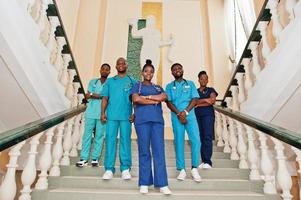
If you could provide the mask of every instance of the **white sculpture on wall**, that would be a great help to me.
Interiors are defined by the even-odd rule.
[[[146,27],[142,29],[138,30],[138,19],[130,19],[128,20],[128,24],[132,26],[132,31],[131,33],[133,38],[142,38],[143,42],[142,48],[140,54],[140,64],[141,68],[145,63],[145,61],[148,59],[152,60],[152,62],[155,68],[155,73],[153,79],[153,83],[157,83],[157,72],[160,62],[160,47],[165,46],[171,46],[170,48],[169,55],[170,55],[171,51],[172,48],[175,42],[173,37],[171,34],[170,40],[161,40],[161,34],[160,30],[156,28],[156,18],[151,15],[147,17],[146,22]],[[170,56],[169,56],[168,56],[168,60],[172,63],[173,63],[173,61]]]

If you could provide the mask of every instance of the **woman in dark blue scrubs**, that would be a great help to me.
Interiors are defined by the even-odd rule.
[[[208,169],[212,167],[212,163],[211,159],[212,155],[212,142],[214,135],[214,127],[215,117],[213,105],[216,101],[216,97],[218,94],[213,87],[207,87],[208,80],[208,76],[205,71],[201,71],[198,75],[198,81],[200,85],[200,88],[198,88],[199,97],[201,97],[197,100],[197,104],[195,108],[195,113],[199,127],[201,143],[202,143],[201,150],[201,154],[202,162],[200,168]]]
[[[134,85],[131,91],[132,99],[135,111],[135,118],[134,122],[136,131],[138,138],[139,166],[139,179],[140,193],[144,194],[148,193],[148,186],[155,184],[154,187],[160,188],[160,191],[166,195],[172,194],[168,187],[167,175],[165,159],[164,140],[164,122],[161,102],[165,101],[167,97],[163,89],[159,86],[151,83],[154,73],[154,67],[151,63],[151,60],[147,60],[142,70],[143,81]],[[153,156],[154,172],[154,177],[152,173],[152,158]],[[152,155],[150,151],[150,145],[152,150]]]

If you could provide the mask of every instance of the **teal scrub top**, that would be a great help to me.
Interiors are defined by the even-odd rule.
[[[109,78],[104,85],[103,91],[102,92],[102,96],[104,97],[108,97],[108,104],[106,112],[107,112],[107,119],[110,120],[128,120],[129,117],[132,113],[132,103],[130,99],[130,93],[131,89],[136,82],[135,80],[128,76],[121,78],[118,76],[114,76],[116,77]]]
[[[173,81],[166,86],[166,90],[165,90],[168,97],[168,101],[172,103],[179,111],[182,111],[187,108],[193,98],[199,98],[199,96],[196,88],[194,82],[187,80],[182,80],[181,82],[175,81]],[[194,115],[194,108],[188,113],[190,114],[186,117],[189,118]],[[172,118],[177,118],[176,114],[172,111]]]
[[[85,114],[86,119],[87,118],[96,119],[100,119],[101,109],[101,99],[89,99],[88,102]],[[103,85],[100,80],[99,78],[95,79],[90,80],[88,87],[88,92],[96,94],[101,95],[103,89]]]

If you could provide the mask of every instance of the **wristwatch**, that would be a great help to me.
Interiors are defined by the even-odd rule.
[[[184,112],[187,114],[185,115],[189,115],[189,112],[185,109]]]

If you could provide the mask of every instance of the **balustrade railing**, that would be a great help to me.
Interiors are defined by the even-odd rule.
[[[250,91],[257,83],[257,79],[263,69],[269,67],[270,63],[270,57],[275,49],[281,44],[281,38],[285,38],[287,33],[285,29],[297,19],[301,17],[301,1],[293,0],[287,0],[283,2],[285,0],[266,0],[263,4],[262,9],[254,26],[253,30],[242,55],[235,69],[227,89],[223,98],[223,105],[228,101],[227,98],[231,98],[231,104],[227,106],[238,111],[240,110],[240,105],[247,100]],[[288,16],[288,21],[281,20],[281,13]],[[283,6],[279,6],[281,2],[285,4]],[[273,34],[267,34],[271,32]]]
[[[300,163],[301,150],[301,137],[299,134],[254,118],[245,114],[226,108],[215,106],[216,120],[216,131],[217,145],[224,148],[224,152],[231,152],[231,160],[240,160],[239,164],[239,168],[244,169],[250,169],[249,180],[264,180],[264,187],[263,189],[265,194],[280,194],[284,200],[291,200],[293,196],[291,195],[292,182],[292,176],[296,173],[301,173],[300,167],[298,168],[298,164]],[[299,169],[295,172],[288,169]],[[291,155],[295,153],[295,157]]]
[[[36,23],[38,29],[40,34],[39,38],[45,47],[47,53],[48,51],[49,62],[57,71],[57,78],[59,82],[63,85],[65,89],[65,93],[66,97],[70,100],[72,107],[76,106],[82,103],[83,99],[85,102],[84,92],[84,88],[80,79],[79,75],[74,59],[68,39],[63,25],[57,5],[55,0],[27,0],[21,4],[25,4],[24,8]]]
[[[0,200],[14,200],[17,193],[16,172],[20,169],[22,173],[21,178],[21,183],[22,187],[20,193],[19,200],[30,200],[32,188],[39,190],[46,190],[48,187],[48,176],[60,176],[60,165],[70,165],[70,157],[74,157],[78,155],[74,152],[81,146],[79,138],[82,134],[84,125],[83,114],[85,110],[85,105],[81,105],[70,109],[33,122],[20,127],[0,134],[0,151],[7,149],[9,149],[9,161],[7,165],[7,171],[0,187]],[[26,157],[25,163],[20,163],[19,157]],[[24,146],[28,145],[29,149],[28,152]],[[38,147],[40,147],[41,151],[38,155]],[[22,168],[17,168],[21,165],[25,166]],[[32,184],[36,181],[35,185]]]

